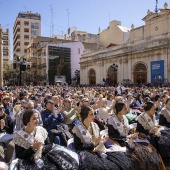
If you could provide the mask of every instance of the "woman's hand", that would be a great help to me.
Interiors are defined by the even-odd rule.
[[[42,145],[42,142],[39,142],[39,141],[35,139],[34,142],[34,143],[32,147],[34,151],[38,150]]]
[[[109,138],[109,136],[108,136],[101,138],[100,143],[103,143],[104,145],[105,141],[106,143]]]
[[[1,119],[0,121],[1,125],[0,123],[1,126],[1,129],[4,129],[5,123],[4,119]]]
[[[153,128],[149,131],[150,135],[151,133],[154,134],[159,130],[157,129],[159,128],[155,127]]]
[[[101,139],[101,136],[98,137],[93,140],[94,147],[95,145],[96,147],[99,143]]]
[[[134,139],[138,137],[138,133],[133,133],[135,134],[131,134],[126,137],[129,139],[131,138]]]

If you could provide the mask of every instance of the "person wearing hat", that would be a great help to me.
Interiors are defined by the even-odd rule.
[[[44,99],[44,103],[45,103],[49,100],[51,100],[52,96],[51,94],[47,93],[46,92]]]
[[[39,98],[37,96],[33,96],[31,99],[34,103],[34,109],[38,110],[40,113],[42,109],[42,106],[39,102]]]
[[[49,134],[50,136],[51,134],[51,130],[56,129],[57,125],[60,125],[64,120],[64,118],[62,114],[61,113],[62,108],[60,107],[56,108],[53,101],[51,100],[47,100],[45,104],[46,109],[41,112],[41,114],[43,122],[43,126],[47,131]],[[60,136],[56,135],[55,137],[54,135],[53,141],[54,143],[59,145],[63,145],[63,144],[62,140]]]
[[[67,88],[63,88],[63,90],[61,94],[61,95],[64,99],[65,97],[68,93],[68,89]]]
[[[38,110],[34,109],[34,105],[33,101],[29,100],[30,101],[25,101],[23,104],[23,108],[16,116],[16,124],[14,130],[14,131],[18,131],[22,129],[24,126],[22,119],[23,121],[23,115],[25,111],[29,110],[33,110],[38,113],[39,119],[39,126],[43,126],[43,124],[40,112]]]
[[[89,98],[83,98],[82,101],[82,106],[84,106],[89,107],[89,106],[95,110],[99,108],[101,106],[102,102],[102,97],[100,94],[98,101],[97,99],[93,105],[90,105],[90,103]]]
[[[144,94],[143,98],[148,97],[150,98],[150,92],[147,88],[144,92]]]
[[[64,118],[64,122],[67,126],[68,124],[69,129],[72,129],[73,126],[79,122],[78,119],[77,115],[78,113],[78,109],[77,111],[78,107],[76,106],[76,102],[75,98],[72,102],[70,98],[65,98],[63,101],[63,107],[61,112]]]
[[[133,96],[132,101],[130,104],[130,108],[133,108],[138,107],[137,102],[136,104],[137,101],[135,96],[134,98]]]
[[[3,97],[3,102],[4,110],[7,115],[9,115],[10,110],[9,105],[10,101],[10,97],[6,95]]]

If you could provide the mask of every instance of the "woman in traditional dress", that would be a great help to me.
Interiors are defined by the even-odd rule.
[[[159,121],[159,125],[166,126],[164,127],[170,128],[170,98],[169,98],[166,100],[165,107],[162,108],[160,115]]]
[[[113,100],[113,102],[111,106],[109,107],[107,107],[107,100],[104,98],[102,98],[102,102],[101,106],[98,110],[98,112],[99,120],[103,120],[106,125],[108,117],[112,114],[111,110],[112,111],[115,104]]]
[[[57,145],[56,147],[52,149],[52,145],[51,145],[49,140],[47,131],[42,127],[38,126],[39,122],[39,118],[37,113],[32,110],[26,110],[23,116],[23,122],[25,126],[22,130],[19,131],[14,133],[14,137],[13,140],[15,144],[15,148],[16,158],[20,158],[16,165],[18,167],[15,169],[22,169],[27,170],[34,169],[51,170],[55,170],[59,169],[66,170],[70,169],[70,170],[74,169],[74,170],[78,169],[78,164],[76,164],[76,162],[71,156],[64,152],[57,150]]]
[[[76,150],[79,154],[80,162],[80,169],[87,170],[100,170],[98,169],[107,170],[113,169],[116,170],[126,170],[133,169],[133,165],[130,157],[127,156],[125,152],[121,152],[120,150],[115,152],[107,152],[105,146],[103,145],[107,140],[108,142],[108,136],[105,136],[101,137],[99,128],[97,124],[93,122],[94,116],[94,112],[92,108],[83,106],[81,110],[80,115],[82,122],[74,127],[72,131],[73,131],[74,137],[74,146]],[[112,145],[119,146],[113,143],[110,145]]]
[[[149,142],[149,141],[144,138],[138,133],[133,133],[133,132],[130,128],[128,121],[126,117],[127,109],[125,103],[121,102],[119,102],[115,104],[115,109],[114,113],[116,113],[110,117],[108,121],[108,131],[109,137],[117,142],[122,146],[126,146],[127,150],[127,152],[131,157],[134,163],[134,169],[143,170],[161,170],[165,167],[164,166],[160,157],[157,152]]]
[[[150,101],[148,102],[147,102],[143,105],[144,109],[145,112],[140,115],[139,116],[137,119],[137,131],[145,135],[150,142],[157,150],[160,154],[165,164],[165,166],[169,166],[170,164],[170,132],[164,128],[163,127],[159,127],[156,123],[155,113],[156,111],[156,107],[154,103]]]

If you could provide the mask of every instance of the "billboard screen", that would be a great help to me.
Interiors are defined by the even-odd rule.
[[[151,70],[151,83],[158,84],[162,84],[164,80],[164,60],[160,60],[158,61],[153,61],[150,63],[151,65],[150,64],[151,68],[150,66]]]

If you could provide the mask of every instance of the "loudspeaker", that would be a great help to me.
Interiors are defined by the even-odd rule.
[[[13,63],[13,69],[16,69],[16,63]]]
[[[26,70],[26,65],[21,65],[21,70],[24,71]]]

